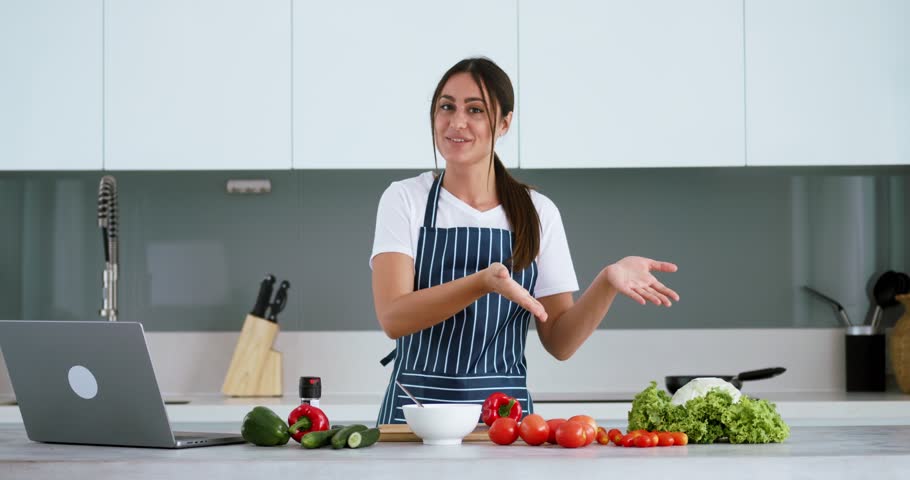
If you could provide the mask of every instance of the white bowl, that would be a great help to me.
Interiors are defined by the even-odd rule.
[[[460,445],[463,439],[477,427],[481,412],[481,404],[424,404],[423,409],[414,404],[409,404],[402,407],[405,419],[412,431],[423,440],[424,445]]]

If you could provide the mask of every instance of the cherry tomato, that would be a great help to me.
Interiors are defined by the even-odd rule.
[[[578,422],[572,421],[566,421],[557,427],[556,436],[556,440],[559,445],[566,448],[577,448],[585,445],[586,439],[586,434],[584,425]]]
[[[652,438],[650,435],[640,435],[634,438],[634,443],[635,447],[642,448],[653,447]]]
[[[595,439],[599,444],[604,445],[609,445],[610,441],[607,430],[603,427],[598,427],[596,434]]]
[[[688,445],[688,437],[686,433],[682,432],[671,432],[674,441],[674,445],[683,446]]]
[[[667,432],[659,432],[658,435],[658,441],[657,445],[661,447],[670,446],[674,446],[674,439],[671,433]]]
[[[649,437],[650,435],[651,439],[652,446],[657,446],[659,441],[659,437],[657,432],[649,432]]]
[[[585,441],[583,446],[587,446],[594,442],[596,435],[596,428],[587,423],[581,423],[584,427],[585,431]]]
[[[556,436],[556,431],[561,424],[566,422],[566,420],[561,418],[553,419],[547,421],[549,428],[549,433],[548,437],[547,442],[551,444],[557,444]]]
[[[502,445],[508,445],[513,443],[519,436],[519,430],[518,422],[509,417],[502,417],[495,420],[491,426],[488,433],[490,439],[495,443]]]
[[[608,431],[607,435],[609,440],[611,440],[614,444],[619,445],[621,444],[622,434],[620,430],[615,428]]]
[[[519,434],[523,441],[529,445],[541,445],[547,441],[550,433],[550,428],[547,421],[541,416],[536,414],[532,414],[524,418],[519,425]]]
[[[621,440],[621,445],[624,447],[630,447],[634,446],[635,438],[636,440],[637,436],[631,433],[624,435]]]

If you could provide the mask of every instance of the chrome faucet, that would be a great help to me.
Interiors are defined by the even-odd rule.
[[[101,229],[105,256],[105,268],[103,274],[103,306],[99,314],[111,321],[117,321],[117,290],[119,257],[117,187],[115,177],[106,174],[100,181],[98,196],[98,224]]]

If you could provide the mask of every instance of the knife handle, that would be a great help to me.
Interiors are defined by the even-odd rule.
[[[291,284],[286,280],[281,282],[278,290],[275,295],[275,300],[269,307],[269,313],[266,319],[273,322],[277,322],[277,315],[284,310],[287,302],[287,291]]]
[[[275,276],[271,274],[267,274],[265,278],[261,283],[255,305],[249,314],[262,318],[264,318],[266,310],[269,304],[273,287],[276,280]]]

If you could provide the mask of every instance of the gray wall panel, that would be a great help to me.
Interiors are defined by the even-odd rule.
[[[877,274],[887,269],[907,271],[910,199],[910,167],[866,168],[725,168],[514,171],[518,178],[536,186],[560,207],[580,284],[584,289],[604,266],[628,254],[671,260],[680,266],[679,272],[659,276],[683,297],[672,309],[640,306],[625,298],[619,298],[601,328],[679,328],[824,327],[836,325],[832,309],[806,296],[799,287],[808,282],[838,298],[858,322],[871,312],[867,290]],[[121,319],[142,321],[150,331],[236,331],[254,301],[258,284],[266,272],[291,281],[290,302],[280,319],[285,330],[378,330],[373,309],[368,264],[378,199],[389,183],[420,171],[114,172],[120,187],[121,229]],[[101,302],[102,249],[95,217],[95,197],[101,172],[12,172],[0,174],[0,211],[6,228],[0,235],[2,318],[95,319]],[[231,178],[268,178],[273,192],[266,195],[228,195],[224,183]],[[885,313],[885,322],[892,322],[900,313],[898,307]]]

